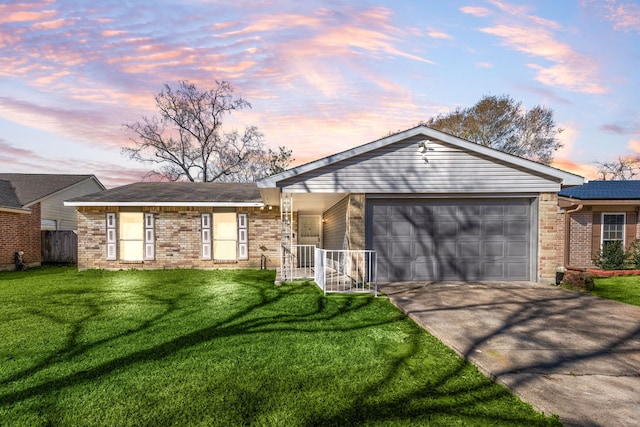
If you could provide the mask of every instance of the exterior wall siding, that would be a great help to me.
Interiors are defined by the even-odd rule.
[[[415,137],[393,144],[283,181],[281,187],[283,191],[306,193],[310,192],[385,193],[427,193],[431,194],[456,193],[481,193],[556,192],[560,190],[560,184],[547,177],[534,175],[530,172],[461,149],[438,141],[429,142],[430,151],[426,151],[427,161],[421,159],[417,143],[424,138]]]
[[[31,214],[20,214],[5,212],[0,212],[0,270],[15,270],[14,256],[15,252],[24,251],[23,261],[27,267],[36,266],[41,264],[41,233],[40,229],[41,207],[39,202],[30,207]]]
[[[75,207],[64,206],[64,201],[77,197],[101,191],[103,189],[92,179],[83,181],[54,194],[46,198],[41,201],[42,207],[42,220],[56,220],[58,230],[77,230],[77,216]]]
[[[349,196],[346,196],[333,206],[323,213],[323,249],[340,250],[347,249],[348,245],[347,238],[347,209],[349,200]]]
[[[173,208],[141,207],[141,212],[154,212],[155,226],[155,260],[128,262],[106,259],[106,212],[119,212],[113,207],[79,207],[78,212],[78,270],[99,268],[104,269],[149,269],[182,268],[214,269],[219,268],[258,268],[266,261],[266,267],[273,269],[279,266],[280,223],[279,209],[265,210],[258,208],[237,208],[235,213],[248,213],[248,239],[249,259],[233,261],[203,260],[201,256],[201,214],[214,212],[211,208]]]

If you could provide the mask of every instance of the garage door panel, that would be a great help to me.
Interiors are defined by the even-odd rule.
[[[507,257],[524,257],[528,256],[529,252],[529,243],[525,241],[518,242],[510,241],[507,244]]]
[[[433,241],[425,240],[418,240],[414,242],[414,254],[416,258],[416,262],[420,257],[429,257],[434,256],[436,252],[435,245]]]
[[[505,277],[506,268],[503,263],[498,263],[486,262],[482,264],[482,274],[481,272],[482,277]]]
[[[504,224],[503,222],[490,222],[488,221],[483,223],[482,235],[485,237],[502,237],[505,235]]]
[[[513,237],[529,237],[529,232],[528,227],[524,226],[522,221],[510,221],[505,223],[506,236]]]
[[[526,199],[402,200],[367,200],[367,247],[378,251],[379,273],[380,280],[530,280],[531,268],[531,220],[531,199]]]
[[[505,242],[499,241],[494,242],[490,241],[482,242],[482,256],[489,258],[500,258],[504,257],[506,252],[505,249]]]
[[[477,241],[458,241],[457,244],[457,254],[462,257],[470,257],[477,258],[481,256],[481,242]]]
[[[401,261],[399,262],[409,259],[414,258],[414,253],[412,249],[414,245],[412,241],[394,241],[389,246],[391,259],[396,262]]]
[[[413,225],[408,221],[396,220],[391,222],[390,227],[390,231],[391,235],[398,237],[407,237],[412,236]]]

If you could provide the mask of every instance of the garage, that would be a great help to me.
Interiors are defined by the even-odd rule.
[[[402,199],[366,199],[366,231],[367,247],[376,251],[378,255],[378,281],[432,280],[533,280],[532,261],[536,255],[532,239],[534,219],[534,198],[501,199]]]

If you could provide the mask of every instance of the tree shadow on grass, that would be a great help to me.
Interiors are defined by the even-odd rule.
[[[382,316],[372,316],[368,309],[382,300],[368,296],[325,296],[312,284],[299,284],[276,287],[260,276],[244,273],[233,277],[242,301],[238,302],[215,293],[216,285],[212,285],[210,297],[197,297],[188,291],[154,292],[154,283],[127,289],[129,297],[157,307],[155,314],[139,321],[136,326],[124,328],[117,333],[87,342],[82,339],[88,324],[104,317],[114,307],[107,291],[100,289],[91,297],[73,288],[57,291],[50,295],[51,302],[70,301],[79,295],[87,298],[77,303],[84,310],[83,315],[70,319],[60,315],[52,308],[32,310],[30,314],[64,326],[67,330],[63,345],[31,366],[15,372],[0,381],[0,404],[9,406],[34,398],[43,398],[54,390],[61,390],[93,381],[138,364],[162,360],[179,352],[210,342],[217,342],[230,337],[258,337],[278,333],[311,334],[362,331],[396,323],[407,323],[406,317],[399,312],[388,311]],[[468,382],[463,379],[470,371],[467,362],[458,360],[446,369],[439,369],[425,383],[404,387],[402,381],[413,358],[426,350],[417,333],[409,336],[403,344],[403,350],[379,367],[382,374],[361,386],[357,385],[347,404],[321,414],[309,408],[305,420],[298,420],[299,425],[335,425],[394,422],[409,424],[426,423],[430,420],[463,420],[470,423],[523,424],[532,422],[507,414],[488,414],[481,407],[497,399],[509,398],[509,392],[487,380]],[[98,360],[91,366],[74,366],[75,361],[105,347],[116,346],[123,339],[142,340],[170,323],[193,316],[203,316],[208,304],[221,300],[229,305],[227,314],[196,327],[192,327],[157,342],[141,342],[137,349],[102,360]],[[274,401],[268,392],[260,393],[243,390],[243,399],[251,402],[241,411],[243,422],[247,424],[264,422],[266,408]],[[170,423],[173,418],[171,414],[158,414],[154,421]],[[198,309],[191,305],[198,298],[204,299]],[[269,391],[270,384],[266,380],[262,387]],[[171,278],[166,278],[167,286],[171,286]],[[64,365],[69,369],[58,369]]]

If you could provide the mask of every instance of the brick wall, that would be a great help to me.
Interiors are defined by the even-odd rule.
[[[593,217],[594,213],[599,214],[603,212],[608,212],[612,213],[621,212],[637,212],[637,206],[611,205],[612,206],[600,205],[598,206],[585,206],[580,210],[569,214],[569,224],[568,231],[570,239],[569,248],[569,255],[566,264],[567,267],[585,268],[594,268],[592,242],[594,229],[593,228]],[[558,225],[562,225],[561,236],[561,245],[559,251],[561,258],[561,265],[565,265],[565,244],[564,240],[566,235],[565,230],[565,216],[563,213],[558,215]],[[636,224],[635,229],[635,237],[640,239],[640,228]]]
[[[141,211],[154,213],[155,221],[155,259],[132,263],[106,259],[106,212],[118,212],[118,209],[99,207],[79,207],[78,212],[78,266],[80,270],[93,268],[114,269],[124,269],[199,268],[205,269],[224,268],[260,267],[263,254],[269,268],[277,268],[278,262],[280,237],[280,215],[277,207],[271,210],[256,208],[237,208],[236,213],[248,213],[248,240],[249,260],[228,261],[206,260],[201,259],[201,224],[200,215],[207,212],[211,214],[212,208],[173,208],[143,207]]]
[[[41,211],[40,202],[30,207],[31,214],[0,212],[0,270],[12,270],[15,268],[14,257],[14,253],[18,251],[24,251],[23,260],[27,267],[40,265],[41,261]]]
[[[558,214],[557,193],[541,193],[539,200],[539,213],[538,264],[538,273],[540,282],[554,282],[558,256],[558,236],[558,222],[557,218]]]

